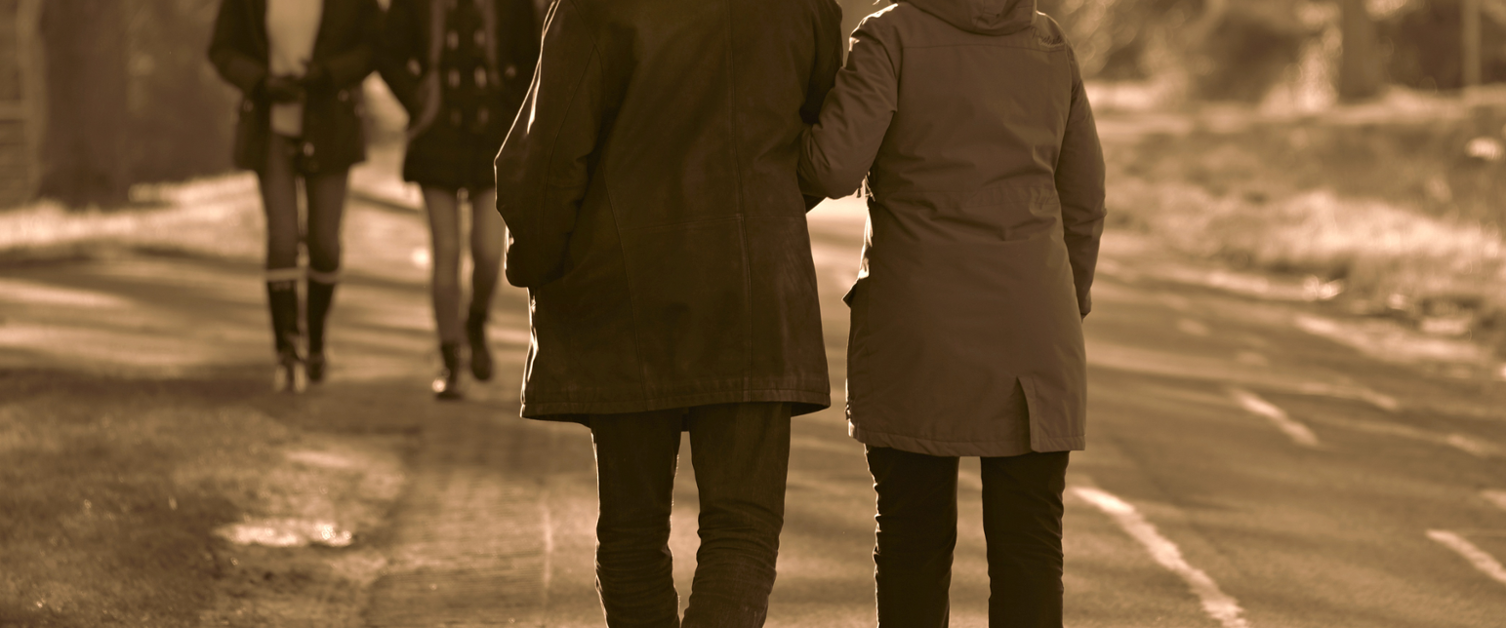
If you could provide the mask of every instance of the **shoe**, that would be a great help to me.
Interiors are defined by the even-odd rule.
[[[470,365],[471,371],[476,380],[484,382],[490,381],[493,375],[493,359],[486,336],[486,312],[472,312],[468,316],[465,327],[470,347]]]
[[[304,369],[302,360],[297,356],[296,352],[284,351],[279,354],[278,361],[273,374],[273,392],[283,392],[297,394],[304,392],[307,386],[307,376]]]
[[[437,400],[459,400],[464,398],[460,386],[459,345],[452,343],[441,344],[441,355],[444,367],[433,381],[431,387]]]
[[[308,381],[315,384],[323,382],[325,376],[327,363],[325,356],[322,352],[317,353],[310,353],[305,362],[305,369]]]

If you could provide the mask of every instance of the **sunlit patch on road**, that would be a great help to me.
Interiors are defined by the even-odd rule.
[[[292,519],[258,519],[222,526],[214,531],[216,535],[238,545],[260,545],[272,547],[299,547],[311,545],[322,545],[330,547],[347,547],[353,542],[352,532],[343,529],[336,523],[327,521]]]
[[[1132,505],[1111,494],[1097,488],[1080,486],[1071,488],[1072,492],[1109,516],[1127,533],[1144,547],[1156,562],[1183,579],[1194,594],[1198,597],[1205,612],[1226,628],[1249,628],[1249,622],[1242,616],[1244,612],[1237,600],[1223,592],[1207,573],[1187,563],[1177,545],[1165,537]]]
[[[1426,533],[1429,538],[1455,552],[1484,574],[1506,586],[1506,568],[1495,558],[1455,532],[1444,530],[1431,530]]]
[[[1237,388],[1230,388],[1229,393],[1238,404],[1248,412],[1267,418],[1282,432],[1298,445],[1310,448],[1318,448],[1320,444],[1318,437],[1305,425],[1295,420],[1291,419],[1285,411],[1249,391]]]

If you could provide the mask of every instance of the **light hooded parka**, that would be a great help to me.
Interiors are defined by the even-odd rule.
[[[864,444],[939,456],[1007,456],[1085,448],[1086,366],[1082,321],[1091,308],[1089,295],[1105,213],[1103,155],[1075,57],[1057,22],[1035,10],[1035,0],[907,0],[866,18],[853,35],[850,53],[817,123],[802,138],[801,180],[804,191],[834,198],[852,193],[867,177],[869,218],[859,278],[845,299],[851,308],[847,408],[851,434]]]

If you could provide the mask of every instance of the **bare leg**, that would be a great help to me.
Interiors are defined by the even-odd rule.
[[[491,300],[497,286],[501,269],[501,261],[506,234],[503,221],[495,206],[495,189],[490,189],[474,194],[471,199],[472,210],[471,251],[473,262],[471,314],[480,313],[483,321],[491,305]]]
[[[458,344],[463,339],[459,312],[460,290],[459,276],[460,230],[457,194],[453,192],[424,186],[422,193],[429,218],[431,235],[432,271],[431,289],[436,326],[441,344]]]

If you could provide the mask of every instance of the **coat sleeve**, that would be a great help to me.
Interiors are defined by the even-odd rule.
[[[815,23],[815,54],[806,92],[806,99],[800,111],[803,122],[807,125],[817,124],[826,97],[834,86],[836,74],[842,63],[841,7],[833,0],[816,0],[817,12]],[[807,212],[824,200],[823,196],[806,194],[805,197]]]
[[[522,287],[539,287],[567,273],[568,241],[591,178],[591,167],[604,112],[602,59],[589,26],[574,0],[556,0],[547,18],[539,63],[521,111],[496,158],[497,206],[508,228],[509,238],[504,270],[509,283]]]
[[[897,107],[898,66],[893,43],[885,41],[886,29],[880,27],[881,20],[866,18],[853,34],[846,64],[836,75],[834,87],[825,98],[818,121],[802,134],[799,173],[802,192],[806,195],[834,198],[850,195],[858,188],[874,161]]]
[[[257,92],[268,74],[267,61],[255,57],[252,30],[254,26],[246,22],[250,11],[245,0],[223,0],[219,7],[209,49],[209,60],[223,78],[249,97]]]
[[[1073,80],[1070,110],[1055,174],[1055,184],[1061,204],[1065,238],[1081,315],[1085,317],[1091,310],[1090,289],[1094,276],[1106,213],[1105,200],[1105,162],[1095,122],[1074,54],[1071,59]]]
[[[323,61],[324,70],[328,73],[330,84],[338,89],[357,84],[364,80],[375,68],[375,57],[380,38],[382,25],[382,11],[375,0],[358,0],[354,24],[355,40],[352,45],[330,56]]]
[[[414,9],[414,0],[393,0],[383,19],[380,42],[376,56],[376,69],[393,94],[411,115],[420,109],[416,100],[420,78],[412,73],[409,66],[410,61],[418,61],[422,72],[426,61],[417,50],[419,43],[416,31],[423,26]]]

